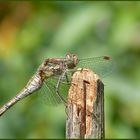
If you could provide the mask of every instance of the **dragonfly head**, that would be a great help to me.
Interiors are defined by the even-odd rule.
[[[66,58],[66,64],[69,69],[73,69],[75,66],[76,68],[76,66],[78,63],[78,59],[77,55],[69,53],[68,53],[65,58]]]

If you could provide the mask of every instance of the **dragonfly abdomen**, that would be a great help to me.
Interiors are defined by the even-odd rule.
[[[20,90],[22,91],[18,93],[20,94],[18,94],[14,97],[8,102],[3,106],[0,108],[0,116],[7,110],[11,107],[16,103],[24,98],[29,95],[38,90],[39,90],[40,87],[41,89],[42,83],[43,83],[39,74],[37,72],[30,80],[27,84],[23,89],[24,90]]]

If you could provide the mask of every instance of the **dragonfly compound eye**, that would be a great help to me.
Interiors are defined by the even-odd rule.
[[[75,66],[77,65],[79,61],[78,62],[78,58],[77,55],[73,55],[73,62]]]

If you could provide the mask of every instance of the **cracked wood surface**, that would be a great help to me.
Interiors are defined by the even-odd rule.
[[[99,77],[90,70],[88,69],[82,69],[75,72],[72,78],[72,81],[71,86],[69,90],[68,97],[68,102],[67,111],[68,117],[67,115],[66,130],[66,138],[104,138],[104,86],[102,82],[100,81]]]

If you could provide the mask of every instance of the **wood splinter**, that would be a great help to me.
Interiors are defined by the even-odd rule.
[[[77,71],[73,74],[71,87],[70,87],[68,95],[68,100],[67,113],[68,113],[66,125],[66,138],[104,138],[104,86],[102,82],[100,81],[99,77],[90,70],[88,69],[82,69]]]

